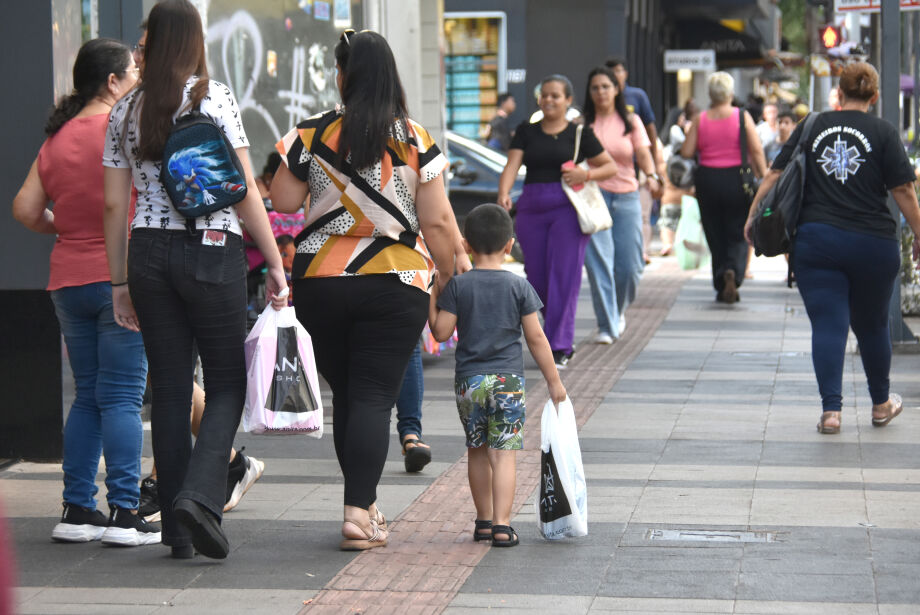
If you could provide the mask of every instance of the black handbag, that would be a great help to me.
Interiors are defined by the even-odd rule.
[[[740,170],[742,189],[746,197],[746,203],[749,207],[756,195],[757,187],[753,171],[748,159],[748,151],[745,124],[745,110],[739,108],[740,127],[739,142],[741,153],[741,163]]]
[[[794,148],[787,164],[779,178],[758,204],[752,223],[751,237],[756,255],[776,256],[790,251],[801,209],[806,175],[806,152],[812,129],[817,113],[812,113],[804,120],[799,139]]]

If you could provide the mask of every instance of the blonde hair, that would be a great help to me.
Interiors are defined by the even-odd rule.
[[[879,76],[876,70],[871,64],[864,62],[854,62],[845,66],[842,70],[839,81],[839,86],[846,97],[863,101],[869,101],[878,93],[879,85]]]
[[[708,88],[710,99],[712,104],[720,104],[731,100],[734,93],[734,80],[732,76],[726,72],[722,71],[718,71],[709,76],[708,83]]]

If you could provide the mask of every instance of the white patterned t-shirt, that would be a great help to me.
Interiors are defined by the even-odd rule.
[[[186,219],[173,206],[160,179],[162,161],[138,160],[139,118],[144,93],[134,90],[116,103],[110,114],[103,157],[103,166],[117,168],[131,167],[134,187],[137,191],[137,200],[131,228],[154,228],[166,230],[186,230]],[[249,143],[245,133],[237,104],[229,88],[224,84],[210,80],[208,92],[203,99],[200,106],[201,113],[208,116],[219,126],[234,148],[248,147]],[[235,209],[231,207],[216,211],[196,219],[196,228],[222,230],[241,235],[241,228]],[[183,89],[183,99],[174,119],[187,111],[192,86],[197,82],[198,78],[193,76],[186,83]]]

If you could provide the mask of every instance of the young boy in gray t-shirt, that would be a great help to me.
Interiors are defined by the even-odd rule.
[[[537,313],[543,305],[528,281],[500,267],[513,244],[512,222],[507,212],[499,205],[485,204],[477,207],[467,216],[464,226],[464,248],[473,255],[474,269],[450,280],[440,294],[435,283],[431,296],[429,322],[432,335],[439,341],[446,341],[457,327],[458,343],[456,351],[455,389],[459,415],[465,431],[468,450],[468,478],[476,509],[474,540],[491,540],[493,546],[508,547],[518,544],[518,537],[509,524],[515,488],[515,454],[523,445],[524,401],[524,369],[521,339],[522,330],[529,349],[547,382],[551,399],[557,404],[567,397],[553,359],[551,348],[541,327]]]

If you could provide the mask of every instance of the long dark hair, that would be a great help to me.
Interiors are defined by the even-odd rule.
[[[167,138],[173,124],[173,116],[181,105],[184,85],[191,76],[196,75],[200,78],[191,89],[191,107],[197,106],[208,92],[209,78],[206,62],[203,27],[198,10],[187,0],[164,0],[155,4],[149,15],[145,45],[143,79],[139,88],[144,95],[140,113],[139,127],[141,136],[138,153],[141,159],[158,160],[161,156]]]
[[[72,70],[74,89],[72,93],[61,98],[52,112],[45,126],[45,133],[49,136],[53,135],[68,121],[77,115],[107,84],[109,75],[114,74],[120,78],[124,75],[131,61],[130,51],[125,45],[118,41],[106,38],[98,38],[85,42],[79,50]]]
[[[388,138],[401,128],[408,135],[408,112],[403,89],[392,52],[386,40],[379,33],[368,31],[357,33],[345,31],[335,49],[335,56],[339,69],[343,75],[342,97],[345,108],[339,140],[339,163],[350,153],[352,168],[364,169],[378,162],[385,152]]]
[[[593,124],[596,118],[596,110],[590,91],[592,79],[598,75],[602,75],[606,76],[617,90],[617,93],[614,99],[614,105],[615,111],[619,114],[623,121],[625,126],[624,135],[630,133],[633,127],[630,114],[626,106],[624,94],[619,85],[613,72],[610,68],[598,66],[591,70],[588,75],[587,80],[584,109],[585,123],[589,125]]]

